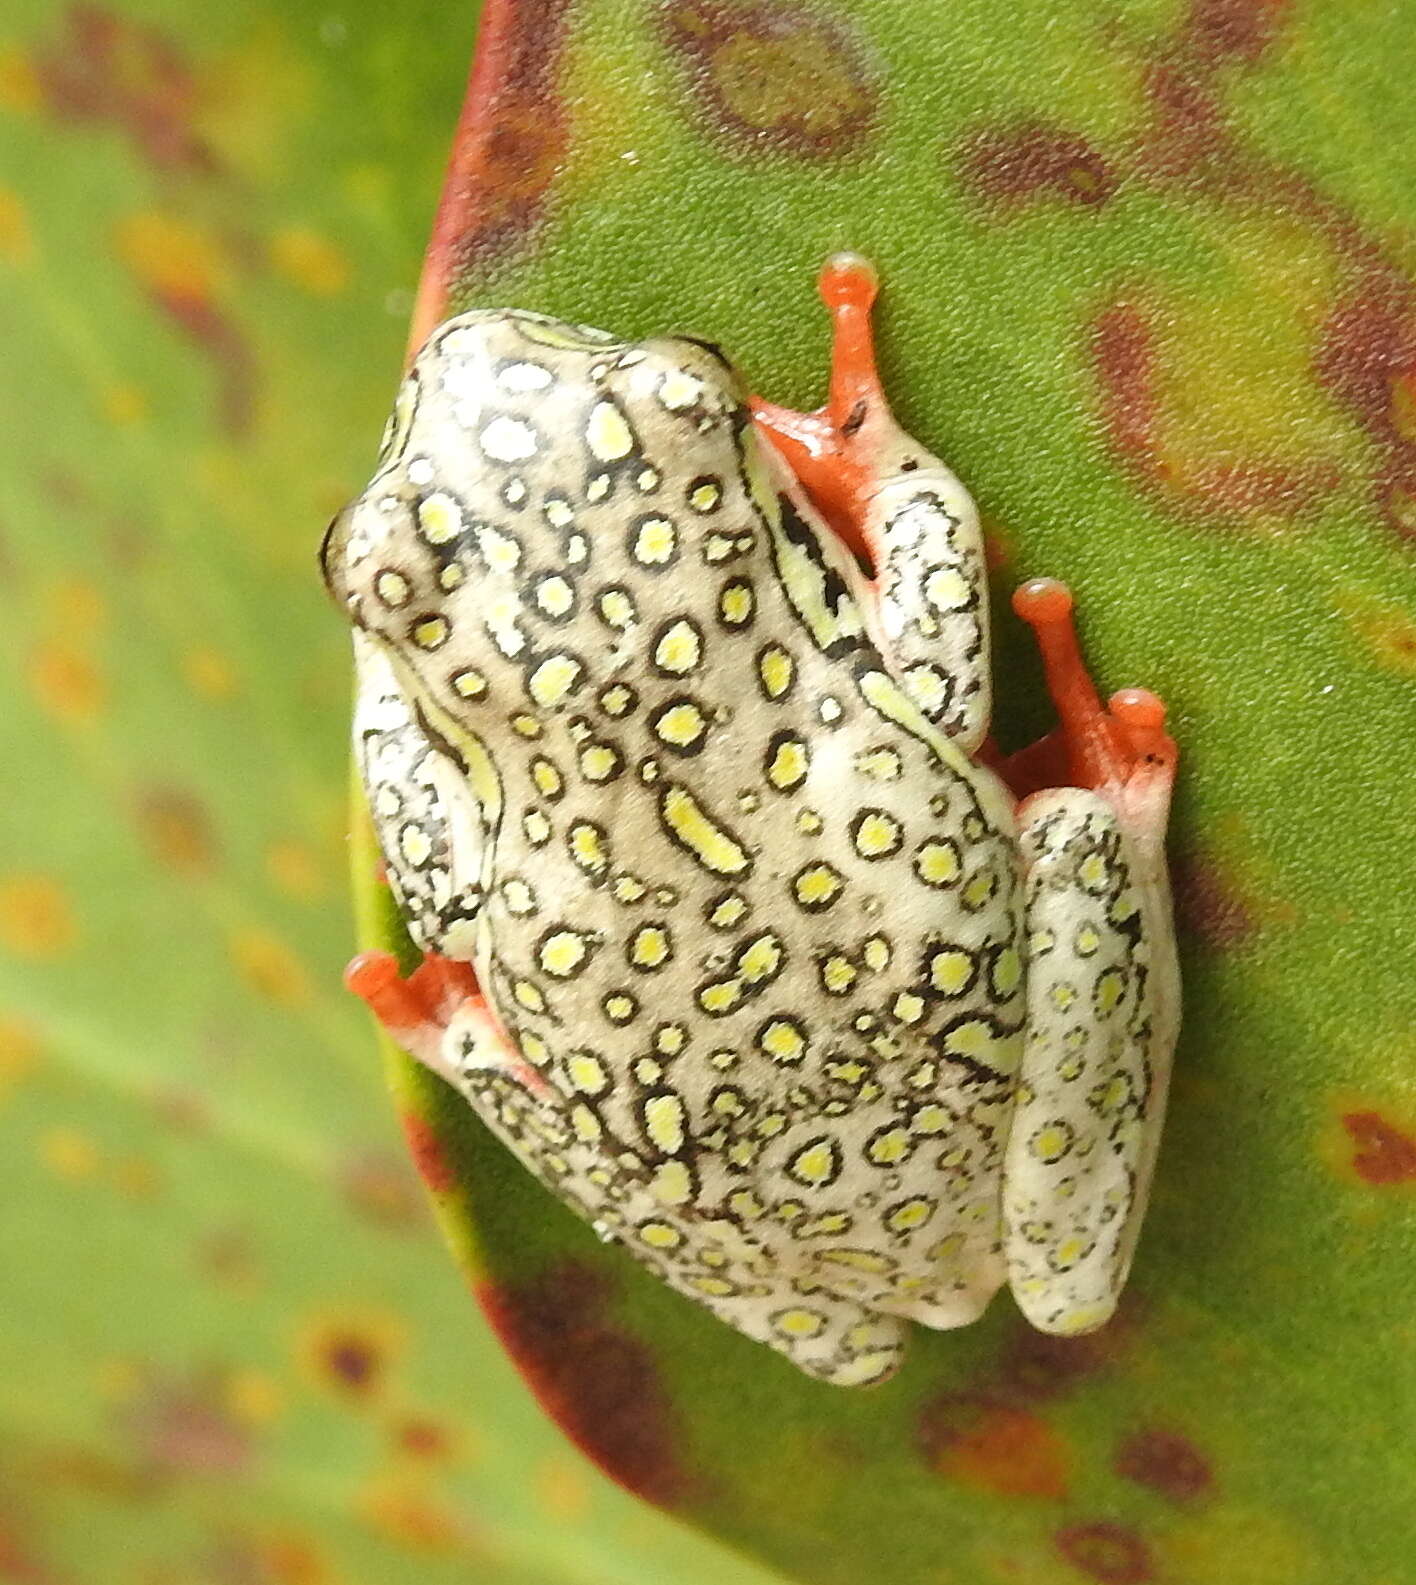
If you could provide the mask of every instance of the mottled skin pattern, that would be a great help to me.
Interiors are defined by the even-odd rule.
[[[1044,1330],[1083,1331],[1104,1321],[1126,1276],[1152,1160],[1177,1005],[1160,848],[1169,766],[1106,790],[1053,789],[1017,809],[1004,779],[975,760],[988,726],[986,591],[976,511],[954,475],[895,427],[882,400],[858,405],[847,424],[860,535],[875,561],[872,579],[822,517],[719,352],[687,338],[634,343],[518,311],[482,311],[448,321],[427,343],[405,383],[375,480],[333,525],[323,556],[329,584],[354,621],[359,672],[356,749],[388,869],[416,943],[434,957],[424,1000],[371,997],[397,1039],[459,1087],[486,1122],[557,1195],[694,1299],[812,1373],[843,1385],[880,1380],[898,1365],[910,1319],[941,1329],[973,1321],[1005,1279]]]

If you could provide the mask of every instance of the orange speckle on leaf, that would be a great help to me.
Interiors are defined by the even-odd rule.
[[[149,1160],[136,1156],[128,1156],[113,1163],[110,1176],[114,1187],[121,1193],[132,1199],[145,1200],[153,1198],[161,1187],[161,1178],[157,1167]]]
[[[333,243],[312,229],[304,226],[293,226],[280,231],[271,239],[270,254],[276,272],[311,295],[326,297],[338,295],[347,288],[350,270],[347,258]]]
[[[442,1424],[425,1415],[413,1414],[399,1419],[391,1430],[392,1445],[399,1452],[419,1461],[442,1461],[451,1457],[457,1446],[458,1438],[451,1427]]]
[[[259,1576],[262,1580],[269,1579],[272,1585],[334,1585],[337,1578],[314,1541],[292,1532],[268,1536],[259,1543],[258,1552],[263,1573]]]
[[[100,1160],[98,1149],[88,1136],[73,1128],[59,1127],[47,1131],[40,1139],[38,1149],[41,1162],[52,1174],[69,1181],[78,1181],[92,1176],[99,1166]]]
[[[17,1017],[0,1014],[0,1096],[26,1078],[38,1062],[42,1044],[33,1029]]]
[[[1368,657],[1385,670],[1410,678],[1416,678],[1416,618],[1400,604],[1355,591],[1344,591],[1337,597],[1337,607]]]
[[[8,188],[0,187],[0,258],[15,264],[28,262],[33,256],[34,249],[33,238],[26,210],[18,194]]]
[[[228,659],[215,649],[205,646],[199,646],[187,652],[182,661],[182,669],[185,680],[195,693],[211,701],[221,701],[231,698],[236,690],[235,672]]]
[[[59,582],[47,592],[46,603],[51,629],[58,637],[75,641],[95,635],[105,625],[108,614],[108,603],[100,587],[91,580],[74,578]]]
[[[362,1494],[359,1505],[371,1526],[387,1538],[411,1551],[448,1554],[465,1551],[472,1542],[470,1527],[460,1514],[438,1495],[403,1477],[384,1477],[372,1483]]]
[[[251,1425],[264,1425],[275,1419],[284,1407],[284,1395],[276,1382],[268,1373],[252,1368],[244,1368],[233,1372],[226,1384],[225,1392],[228,1409],[234,1418]]]
[[[149,406],[147,395],[140,387],[128,382],[120,382],[109,386],[104,391],[101,399],[103,415],[112,425],[124,427],[140,422],[148,416]]]
[[[209,298],[226,276],[226,262],[216,240],[189,222],[158,211],[146,211],[126,217],[116,226],[115,243],[117,253],[145,289],[164,298]]]
[[[144,1374],[141,1368],[130,1356],[117,1356],[100,1362],[94,1370],[94,1381],[97,1392],[106,1402],[117,1403],[128,1402],[137,1396],[144,1383]]]
[[[77,930],[67,894],[56,881],[46,875],[15,875],[0,882],[0,946],[19,956],[38,959],[56,956],[74,946]]]
[[[314,853],[306,845],[288,840],[271,844],[266,853],[267,871],[277,888],[288,896],[302,902],[314,902],[326,892],[326,878]]]
[[[249,985],[260,995],[283,1006],[293,1006],[310,999],[310,980],[302,962],[284,942],[265,930],[253,928],[234,932],[230,940],[230,951],[235,967]]]
[[[969,1488],[998,1495],[1058,1500],[1068,1495],[1068,1460],[1066,1447],[1058,1431],[1039,1415],[1015,1406],[969,1396],[946,1396],[926,1405],[920,1424],[920,1439],[926,1457],[938,1473]]]
[[[100,713],[106,697],[104,681],[92,659],[76,647],[63,642],[49,642],[38,645],[30,661],[30,681],[37,697],[47,712],[59,719],[73,722],[90,721]]]
[[[543,1513],[552,1519],[567,1523],[582,1522],[591,1510],[591,1492],[583,1468],[558,1455],[553,1455],[540,1463],[534,1473],[534,1490],[537,1501]]]
[[[0,109],[15,114],[32,114],[40,108],[43,97],[39,78],[29,57],[14,46],[0,46]]]
[[[138,799],[137,812],[140,829],[152,853],[164,867],[188,875],[201,873],[211,869],[215,855],[215,842],[210,817],[203,803],[194,795],[180,788],[157,786],[144,791]]]

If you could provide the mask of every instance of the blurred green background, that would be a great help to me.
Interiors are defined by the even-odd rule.
[[[754,1585],[767,1577],[615,1489],[545,1421],[487,1331],[435,1230],[397,1128],[367,1020],[338,983],[352,940],[346,854],[347,629],[323,598],[313,554],[328,517],[363,482],[396,380],[416,281],[471,52],[476,17],[468,6],[126,0],[105,8],[10,0],[0,16],[0,624],[6,673],[0,725],[0,1579],[49,1585],[344,1585],[481,1580],[519,1585],[709,1580]]]

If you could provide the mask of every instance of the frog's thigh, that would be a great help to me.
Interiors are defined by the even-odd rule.
[[[902,1362],[908,1339],[908,1322],[871,1311],[856,1302],[819,1291],[801,1295],[784,1279],[767,1293],[716,1297],[705,1292],[701,1279],[672,1268],[660,1272],[671,1285],[713,1311],[718,1318],[753,1340],[768,1344],[806,1373],[837,1386],[871,1385],[891,1377]]]
[[[1143,867],[1109,803],[1093,791],[1063,789],[1038,794],[1023,809],[1022,848],[1027,874],[1028,1026],[1014,1118],[1005,1160],[1004,1211],[1009,1279],[1018,1304],[1036,1327],[1050,1333],[1085,1333],[1109,1319],[1126,1278],[1149,1188],[1174,1036],[1175,981],[1164,882],[1140,880]]]
[[[971,499],[942,463],[884,481],[871,499],[865,535],[875,558],[878,614],[890,669],[930,720],[969,753],[984,741],[991,714],[987,577],[977,512]]]

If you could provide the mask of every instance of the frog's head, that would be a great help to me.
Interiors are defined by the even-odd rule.
[[[741,430],[748,422],[745,392],[718,348],[689,338],[658,338],[631,345],[592,329],[517,311],[479,311],[450,320],[430,338],[402,385],[374,478],[330,526],[321,554],[326,583],[353,623],[408,665],[431,691],[465,687],[464,676],[486,679],[490,699],[498,672],[523,676],[542,654],[560,653],[576,623],[589,622],[580,647],[587,663],[614,664],[626,635],[588,607],[605,585],[645,583],[645,603],[668,597],[663,574],[688,549],[688,533],[700,531],[712,506],[693,500],[694,485],[736,473]]]

